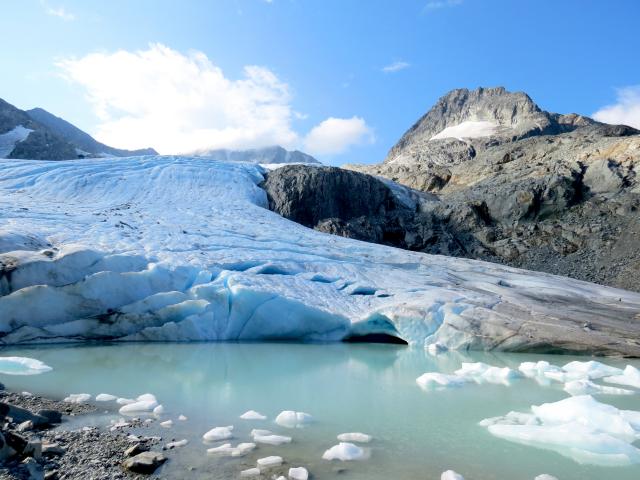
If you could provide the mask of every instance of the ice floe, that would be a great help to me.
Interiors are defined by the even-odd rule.
[[[85,403],[91,400],[92,396],[89,394],[85,393],[81,393],[79,394],[71,394],[64,398],[64,402],[82,404],[80,403]]]
[[[338,435],[337,438],[340,442],[348,442],[367,443],[371,442],[373,436],[358,432],[352,432],[350,433],[343,433]]]
[[[262,458],[261,458],[257,460],[257,464],[259,468],[269,468],[281,465],[283,462],[283,458],[279,456],[270,456]]]
[[[347,461],[360,460],[366,458],[366,453],[364,449],[352,443],[346,442],[340,442],[339,444],[332,447],[324,452],[322,458],[326,460],[334,460]]]
[[[132,415],[142,413],[152,413],[158,405],[157,398],[152,394],[149,393],[138,396],[132,403],[126,403],[119,409],[119,413],[125,415]]]
[[[216,441],[225,440],[233,438],[233,432],[234,426],[224,426],[222,427],[215,427],[210,430],[203,435],[203,439],[206,441],[212,442]]]
[[[170,420],[168,420],[161,422],[160,421],[160,426],[164,427],[165,428],[171,428],[173,425],[173,421],[169,419]]]
[[[168,442],[165,446],[167,449],[178,448],[186,446],[188,444],[188,440],[187,439],[183,439],[183,440]]]
[[[51,371],[52,368],[39,360],[26,357],[10,356],[8,357],[0,357],[0,373],[11,375],[35,375]]]
[[[605,386],[597,384],[589,380],[574,380],[566,383],[564,386],[564,390],[572,396],[589,394],[590,395],[596,394],[619,395],[630,395],[635,393],[634,391],[617,387]]]
[[[542,474],[535,477],[534,480],[558,480],[556,477],[548,474]]]
[[[299,428],[312,422],[313,418],[310,414],[302,412],[288,411],[283,411],[276,417],[275,421],[277,424],[286,428]]]
[[[629,386],[640,389],[640,370],[636,368],[631,365],[627,365],[622,373],[606,377],[604,379],[605,382],[610,383]]]
[[[589,379],[598,379],[607,376],[620,375],[624,372],[619,368],[609,366],[597,361],[588,361],[584,362],[578,361],[572,361],[563,366],[562,369],[570,374],[581,375]]]
[[[308,480],[309,476],[309,474],[306,468],[302,467],[291,467],[288,472],[288,476],[290,480]]]
[[[253,410],[249,410],[240,416],[241,419],[246,420],[263,420],[267,419],[267,417],[258,412]]]
[[[261,472],[258,468],[254,467],[253,468],[245,469],[240,472],[240,476],[244,478],[249,477],[253,477],[260,476]]]
[[[153,410],[153,414],[156,415],[160,415],[164,413],[165,411],[164,406],[160,404],[161,405],[157,405]]]
[[[461,475],[452,470],[448,470],[444,472],[443,472],[441,476],[441,480],[464,480],[464,477]]]
[[[99,402],[108,402],[112,401],[117,400],[117,397],[113,395],[105,393],[101,393],[97,395],[96,394],[95,400]]]
[[[486,426],[492,435],[512,441],[555,451],[580,463],[608,466],[622,466],[640,463],[640,450],[632,444],[640,438],[640,412],[624,410],[597,401],[589,395],[571,397],[557,402],[531,406],[531,414],[510,413],[504,417],[484,420],[481,425]]]

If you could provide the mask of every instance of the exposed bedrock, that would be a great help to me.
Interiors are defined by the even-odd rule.
[[[431,225],[434,235],[426,242],[407,247],[421,251],[488,260],[522,268],[547,272],[632,290],[640,291],[640,186],[636,173],[640,164],[640,131],[624,125],[606,125],[576,114],[563,115],[543,111],[523,92],[510,93],[499,87],[474,90],[454,90],[440,99],[435,106],[412,127],[390,151],[384,162],[376,165],[349,165],[345,168],[382,177],[433,195],[437,201],[421,203],[419,224]]]

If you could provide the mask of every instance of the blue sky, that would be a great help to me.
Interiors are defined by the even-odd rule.
[[[43,107],[115,146],[127,148],[153,146],[165,153],[221,146],[236,148],[276,142],[310,151],[326,163],[380,162],[394,143],[441,95],[454,88],[503,85],[509,89],[526,91],[542,108],[552,111],[592,114],[608,106],[606,121],[640,122],[640,34],[640,2],[633,0],[521,0],[271,0],[228,0],[204,1],[142,0],[99,2],[63,0],[3,0],[4,43],[0,51],[0,97],[21,108]]]

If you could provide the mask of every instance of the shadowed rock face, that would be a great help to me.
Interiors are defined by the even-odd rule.
[[[345,168],[386,178],[415,189],[433,194],[437,201],[421,203],[416,225],[421,225],[422,237],[402,248],[487,260],[640,291],[640,227],[640,185],[635,177],[640,160],[640,132],[628,126],[603,124],[576,114],[562,115],[542,111],[525,93],[510,93],[501,88],[474,90],[455,90],[440,99],[436,105],[410,129],[392,149],[384,162],[376,165],[346,165]],[[460,125],[468,122],[492,125],[487,136],[447,137],[446,132],[460,132]]]

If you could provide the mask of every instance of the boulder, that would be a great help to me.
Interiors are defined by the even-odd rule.
[[[157,469],[159,467],[167,461],[166,457],[160,453],[156,452],[147,451],[138,454],[125,460],[122,466],[127,470],[135,473],[150,474],[154,473]]]

